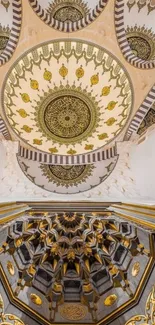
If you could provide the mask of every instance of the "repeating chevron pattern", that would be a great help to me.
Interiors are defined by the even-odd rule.
[[[51,164],[70,165],[96,163],[94,162],[105,160],[117,156],[117,150],[116,146],[106,149],[102,151],[95,152],[83,155],[73,156],[54,155],[48,154],[42,152],[34,151],[27,149],[21,146],[19,146],[19,150],[18,155],[27,159],[35,161],[46,164]]]
[[[116,0],[115,5],[115,25],[118,42],[123,55],[128,62],[137,68],[146,69],[150,69],[155,67],[155,60],[149,61],[145,61],[135,56],[132,52],[128,42],[126,36],[124,25],[124,5],[125,1],[123,0]]]
[[[83,19],[73,23],[64,24],[64,23],[54,19],[47,13],[46,13],[44,9],[43,10],[39,4],[38,5],[38,0],[29,0],[30,4],[34,11],[39,17],[41,19],[48,25],[60,31],[67,32],[73,32],[80,29],[85,27],[97,18],[103,10],[108,1],[109,0],[100,0],[98,4],[94,10],[84,18]]]
[[[21,0],[14,0],[12,1],[13,11],[13,21],[12,25],[11,34],[9,40],[5,49],[1,54],[0,57],[0,66],[6,63],[12,56],[16,48],[18,41],[20,33],[22,20],[22,7]]]
[[[11,140],[10,134],[9,133],[4,122],[2,118],[0,116],[0,134],[1,132],[6,140]]]
[[[148,94],[140,107],[136,113],[130,124],[125,136],[125,140],[129,140],[132,134],[137,132],[139,128],[140,125],[151,107],[155,100],[155,85],[154,85]]]

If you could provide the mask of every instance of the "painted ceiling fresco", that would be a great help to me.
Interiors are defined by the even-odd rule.
[[[120,158],[117,148],[122,141],[131,141],[135,136],[139,137],[154,124],[154,105],[155,97],[154,74],[153,70],[155,57],[155,26],[154,22],[155,6],[155,0],[88,0],[30,0],[26,1],[16,0],[1,0],[0,5],[0,61],[1,65],[0,86],[1,91],[0,122],[0,139],[18,141],[19,147],[17,158],[17,164],[30,182],[46,191],[62,194],[73,194],[88,191],[103,183],[117,167],[117,162]]]
[[[92,44],[78,41],[56,41],[38,47],[30,51],[15,63],[13,69],[9,71],[3,91],[4,101],[4,110],[7,117],[12,128],[20,138],[32,146],[42,151],[63,155],[80,154],[98,149],[113,140],[120,132],[128,119],[132,106],[132,86],[128,75],[119,62],[110,54],[103,49],[99,48]]]
[[[38,210],[28,207],[15,210],[19,204],[0,209],[0,325],[76,324],[91,324],[154,325],[154,278],[149,285],[154,265],[154,237],[152,223],[147,224],[144,211],[140,212],[144,219],[141,225],[134,209],[115,204],[111,211],[108,204],[103,208],[102,202],[113,197],[120,202],[120,198],[141,197],[144,192],[138,192],[131,162],[133,145],[155,125],[155,76],[154,72],[155,54],[155,0],[0,0],[0,168],[2,197],[9,193],[7,200],[17,194],[21,199],[51,200],[62,201],[56,209],[57,203],[53,202],[54,210],[39,202]],[[97,211],[89,213],[94,197],[101,204]],[[5,224],[1,224],[3,212],[8,213],[9,209],[13,212]],[[87,208],[79,207],[76,199],[86,201]],[[147,300],[147,307],[145,313],[140,303]],[[68,213],[64,206],[65,200],[71,207]],[[146,217],[154,219],[154,211]],[[79,208],[78,212],[72,212],[75,206]],[[145,289],[148,295],[141,299]],[[123,215],[127,210],[130,216]],[[13,220],[15,213],[18,219]],[[138,151],[136,145],[133,152]]]

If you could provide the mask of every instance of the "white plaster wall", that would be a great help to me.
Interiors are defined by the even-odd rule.
[[[120,155],[119,160],[114,170],[107,180],[103,183],[95,188],[89,191],[85,192],[81,194],[65,195],[60,195],[48,192],[39,188],[28,180],[21,170],[19,166],[16,158],[16,154],[18,150],[18,142],[2,141],[3,149],[1,148],[0,155],[3,150],[6,152],[6,158],[3,168],[1,167],[3,173],[0,176],[0,201],[25,200],[32,200],[77,201],[113,201],[123,201],[138,202],[150,200],[146,192],[141,195],[140,189],[136,182],[136,176],[133,177],[133,173],[131,167],[130,154],[131,150],[134,158],[134,152],[131,146],[136,146],[132,143],[128,142],[118,143],[118,151]]]
[[[113,201],[134,202],[148,204],[155,204],[155,132],[152,132],[144,142],[138,145],[132,142],[121,142],[117,144],[119,159],[115,168],[111,175],[102,184],[91,190],[80,194],[66,195],[51,193],[38,187],[28,180],[21,170],[16,159],[16,154],[18,150],[18,142],[14,142],[2,140],[0,143],[0,200],[1,202],[13,200],[33,200],[74,201]]]
[[[139,189],[139,193],[141,197],[147,197],[150,201],[155,202],[155,133],[153,129],[153,132],[149,134],[145,141],[143,142],[138,145],[132,147],[131,152],[131,167],[133,175],[134,180],[135,178],[137,188]]]
[[[0,178],[1,180],[3,176],[4,166],[5,168],[6,156],[6,150],[4,146],[2,141],[1,141],[2,139],[1,134],[0,132]]]

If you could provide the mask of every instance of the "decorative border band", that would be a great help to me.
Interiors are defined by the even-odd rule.
[[[0,134],[1,132],[6,140],[11,140],[11,137],[4,122],[2,118],[0,116]]]
[[[146,61],[139,58],[135,56],[132,52],[126,37],[125,29],[124,24],[124,4],[125,0],[116,0],[115,5],[115,26],[117,38],[122,53],[127,61],[135,67],[137,68],[144,69],[151,69],[155,67],[155,60],[150,61]]]
[[[129,140],[132,134],[137,132],[140,126],[140,125],[144,119],[146,115],[150,109],[152,105],[155,101],[155,83],[146,97],[138,110],[132,120],[129,126],[125,135],[125,140]]]
[[[100,161],[106,160],[117,156],[117,149],[116,145],[110,148],[100,151],[88,154],[71,156],[56,155],[48,154],[41,152],[37,151],[33,151],[29,149],[27,149],[19,145],[18,156],[45,164],[68,165],[91,164]]]
[[[12,1],[13,11],[13,20],[12,25],[11,34],[6,47],[0,56],[0,66],[1,66],[7,62],[9,61],[9,60],[12,56],[16,48],[19,38],[21,28],[22,20],[22,4],[21,0],[14,0]]]
[[[43,10],[39,4],[38,5],[38,0],[29,0],[29,2],[32,8],[39,18],[51,27],[63,32],[74,32],[81,29],[85,27],[89,24],[93,22],[101,13],[106,5],[108,1],[109,0],[99,0],[99,3],[93,11],[92,9],[92,12],[82,19],[76,22],[72,23],[64,23],[57,20],[56,20],[47,13],[46,13],[44,9]]]

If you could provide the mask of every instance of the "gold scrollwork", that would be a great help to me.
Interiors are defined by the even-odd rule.
[[[132,317],[127,321],[125,325],[154,325],[155,323],[155,285],[154,285],[147,299],[145,307],[145,315],[136,315]]]
[[[104,305],[109,307],[110,306],[111,306],[116,302],[117,298],[118,297],[114,294],[113,294],[109,296],[104,300]]]
[[[0,325],[25,325],[23,321],[16,316],[12,314],[5,314],[4,311],[4,303],[1,293],[0,295]]]
[[[30,295],[30,297],[32,302],[37,305],[39,306],[42,305],[42,299],[37,295],[33,293]]]
[[[131,272],[133,277],[135,277],[139,274],[140,270],[140,264],[141,263],[137,262],[133,265],[132,270]]]

